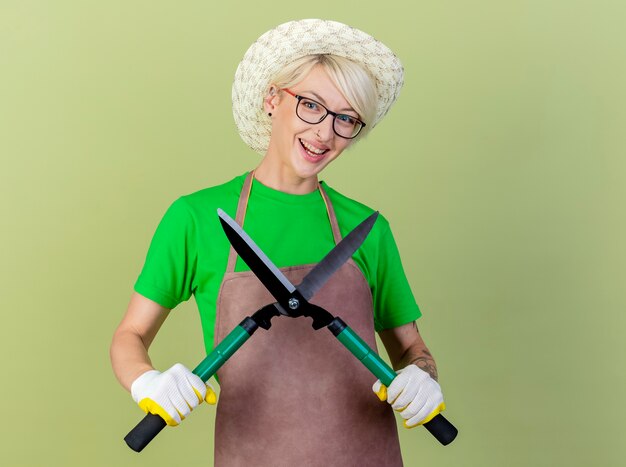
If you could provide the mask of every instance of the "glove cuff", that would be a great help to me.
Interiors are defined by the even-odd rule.
[[[131,395],[134,401],[138,404],[143,398],[143,394],[145,394],[146,389],[154,378],[160,374],[160,372],[156,370],[148,370],[142,374],[134,380],[131,386]]]

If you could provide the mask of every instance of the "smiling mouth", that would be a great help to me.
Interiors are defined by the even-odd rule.
[[[313,146],[307,143],[301,139],[299,139],[299,141],[301,145],[308,155],[309,155],[314,158],[319,158],[329,151],[329,149],[322,149],[316,148]]]

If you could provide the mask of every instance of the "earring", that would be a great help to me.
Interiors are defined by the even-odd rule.
[[[271,117],[272,115],[272,113],[268,113],[268,116]]]

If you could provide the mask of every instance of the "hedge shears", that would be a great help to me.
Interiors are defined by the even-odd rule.
[[[208,380],[251,336],[259,327],[268,330],[271,326],[271,319],[278,316],[299,317],[312,317],[312,326],[315,331],[326,327],[362,364],[380,380],[382,384],[388,387],[397,375],[344,321],[309,301],[326,282],[359,248],[371,230],[378,216],[378,212],[373,213],[346,236],[312,269],[296,288],[287,278],[271,261],[241,227],[222,210],[218,208],[218,216],[228,239],[237,253],[277,301],[263,307],[235,327],[192,372],[197,375],[204,381]],[[167,425],[160,416],[148,413],[137,426],[124,438],[131,449],[139,452]],[[453,441],[457,434],[457,430],[443,415],[439,414],[423,425],[445,446]]]

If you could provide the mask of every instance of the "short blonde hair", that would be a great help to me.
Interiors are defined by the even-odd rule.
[[[378,95],[375,80],[363,66],[347,58],[335,55],[325,54],[318,54],[304,56],[296,60],[285,67],[274,77],[270,84],[275,85],[280,89],[292,87],[302,81],[315,66],[321,66],[326,72],[348,102],[366,124],[357,138],[360,139],[372,129],[378,106]]]

